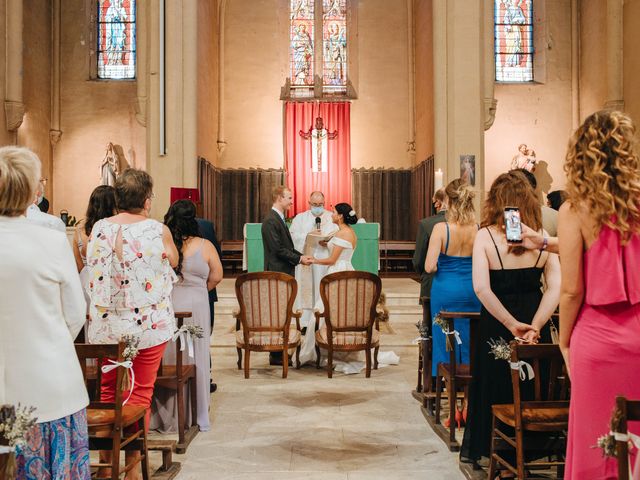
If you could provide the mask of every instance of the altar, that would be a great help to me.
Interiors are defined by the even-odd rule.
[[[378,223],[359,223],[351,226],[358,238],[357,245],[352,258],[352,263],[355,270],[360,270],[369,272],[377,275],[379,270],[379,235],[380,229]],[[261,232],[261,223],[247,223],[244,227],[243,270],[250,272],[264,271],[264,253]]]

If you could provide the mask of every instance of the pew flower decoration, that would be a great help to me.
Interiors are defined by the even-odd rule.
[[[501,360],[510,361],[511,357],[511,348],[509,344],[501,337],[497,339],[491,339],[487,342],[490,346],[490,350],[489,354],[493,354],[496,360]]]
[[[121,341],[125,343],[125,347],[123,355],[125,361],[132,361],[139,353],[139,348],[140,338],[138,335],[130,334],[125,334],[121,336]]]
[[[195,325],[190,325],[190,324],[184,326],[189,335],[195,338],[203,338],[204,336],[204,330],[201,326]]]
[[[9,405],[3,405],[0,409],[0,441],[4,441],[12,450],[16,447],[22,446],[26,441],[25,437],[28,431],[36,424],[37,419],[33,414],[36,407],[21,407],[20,404],[16,407]]]
[[[428,340],[429,336],[429,330],[427,322],[426,323],[423,318],[423,320],[421,320],[417,323],[415,325],[419,333],[419,337],[415,340],[417,341]]]
[[[449,331],[449,322],[445,319],[441,317],[439,312],[434,318],[433,323],[441,328],[442,332],[445,334],[446,346],[447,353],[453,349],[453,345],[452,334],[458,344],[462,343],[458,330]]]
[[[121,341],[125,343],[125,347],[123,353],[123,357],[125,362],[132,362],[139,353],[139,349],[140,337],[134,334],[125,334],[121,336]],[[124,372],[123,387],[124,391],[133,389],[131,383],[130,371],[127,367]]]
[[[23,446],[26,442],[26,435],[35,424],[37,419],[33,415],[35,407],[21,407],[19,404],[17,408],[12,405],[2,405],[0,408],[0,478],[15,478],[15,472],[16,468],[15,459],[15,448]]]
[[[603,457],[616,457],[616,442],[614,436],[610,434],[606,434],[598,437],[596,446],[591,448],[600,448],[602,451]]]

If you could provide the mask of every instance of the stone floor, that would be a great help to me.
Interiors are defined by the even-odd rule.
[[[390,279],[383,282],[391,314],[391,328],[383,329],[382,350],[391,349],[401,357],[400,365],[381,368],[368,379],[363,374],[347,376],[337,373],[329,380],[325,371],[306,366],[300,370],[290,369],[288,380],[281,379],[281,368],[268,366],[267,354],[252,354],[251,378],[246,380],[236,366],[236,352],[233,346],[233,322],[229,314],[233,306],[233,280],[225,280],[219,290],[221,298],[217,311],[212,351],[214,378],[220,388],[212,397],[211,416],[213,430],[199,434],[190,446],[186,455],[175,455],[183,468],[177,479],[258,479],[352,480],[367,479],[464,479],[458,468],[457,455],[449,452],[426,424],[417,403],[410,394],[416,380],[417,347],[411,343],[417,333],[414,325],[421,314],[416,302],[418,285],[411,280]]]

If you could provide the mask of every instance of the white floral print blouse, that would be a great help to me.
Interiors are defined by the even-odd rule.
[[[140,337],[139,349],[149,348],[165,342],[171,338],[175,329],[175,322],[171,296],[173,285],[177,279],[169,263],[162,240],[163,225],[156,220],[148,219],[137,223],[122,225],[103,219],[94,224],[87,248],[87,266],[89,273],[90,318],[88,331],[89,343],[116,343],[126,334],[134,334]],[[122,234],[122,258],[119,258],[115,250],[116,240],[120,230]]]

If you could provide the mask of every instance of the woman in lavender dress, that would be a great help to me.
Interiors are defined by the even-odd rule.
[[[191,312],[193,316],[184,323],[200,326],[203,331],[203,338],[193,338],[195,359],[188,358],[188,349],[185,349],[185,362],[196,364],[197,402],[197,423],[201,432],[210,430],[209,414],[210,396],[210,343],[211,329],[208,291],[214,288],[222,279],[222,266],[216,250],[211,242],[201,237],[196,217],[196,206],[191,200],[177,200],[169,209],[165,217],[165,223],[170,230],[179,253],[179,261],[175,271],[180,279],[173,289],[172,298],[174,310]],[[154,396],[151,428],[164,432],[177,432],[177,405],[175,392],[157,387]],[[166,364],[175,364],[175,348],[166,348],[163,360]]]

